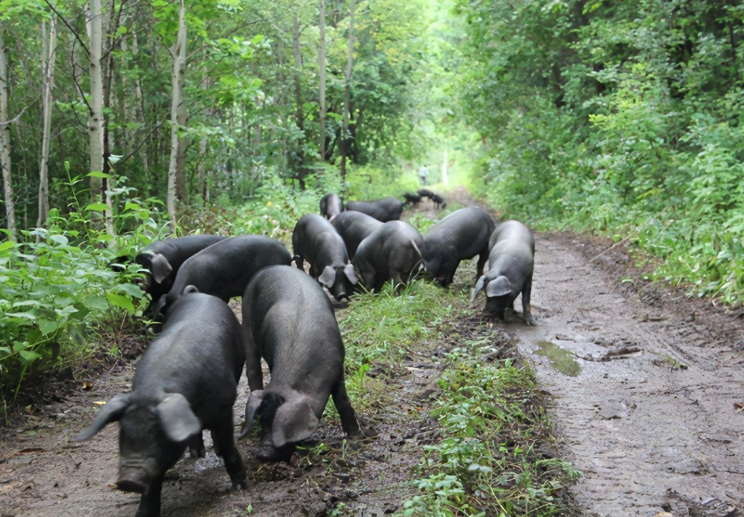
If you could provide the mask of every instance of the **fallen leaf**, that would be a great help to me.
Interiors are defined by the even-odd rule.
[[[94,401],[93,403],[97,405],[105,405],[106,403],[106,401]]]

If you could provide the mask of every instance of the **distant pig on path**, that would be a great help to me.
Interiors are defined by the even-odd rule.
[[[305,273],[295,268],[280,266],[265,268],[253,278],[242,299],[243,324],[247,340],[247,377],[251,391],[246,409],[246,419],[241,438],[247,435],[256,415],[260,415],[262,428],[258,456],[262,459],[274,461],[289,461],[296,444],[309,438],[317,427],[329,397],[332,396],[344,430],[349,435],[359,434],[359,427],[345,388],[344,373],[344,345],[330,300],[319,285]],[[260,361],[262,357],[269,365],[271,380],[264,389]]]
[[[79,441],[90,439],[109,423],[118,421],[120,465],[116,487],[120,490],[142,494],[136,517],[155,517],[160,515],[162,485],[165,474],[180,458],[188,445],[198,454],[203,455],[202,429],[209,429],[214,443],[215,452],[224,459],[226,469],[234,486],[246,487],[246,473],[233,436],[233,407],[237,392],[237,385],[245,360],[245,341],[243,331],[234,313],[223,301],[215,297],[195,292],[191,287],[170,309],[162,333],[149,347],[137,365],[131,392],[114,397],[103,406],[90,426],[74,438]]]
[[[387,281],[392,279],[396,287],[407,282],[411,278],[415,276],[423,263],[421,251],[423,240],[417,229],[404,221],[390,221],[379,226],[365,239],[360,244],[355,255],[353,262],[362,284],[367,289],[379,292]]]
[[[357,282],[357,278],[353,266],[349,261],[344,241],[329,221],[316,214],[306,214],[300,218],[293,231],[292,240],[296,264],[302,270],[305,259],[311,264],[310,275],[324,285],[338,301],[351,295]]]
[[[392,197],[387,197],[372,201],[349,201],[346,205],[346,209],[361,212],[371,216],[382,222],[386,222],[395,220],[399,220],[402,212],[404,203],[396,198]]]
[[[242,295],[253,275],[263,268],[272,265],[291,265],[291,255],[282,243],[268,237],[257,235],[238,235],[224,240],[191,257],[182,265],[169,293],[161,298],[158,305],[158,313],[163,314],[182,294],[186,286],[193,285],[199,292],[214,295],[227,302],[233,297]]]
[[[479,254],[477,266],[476,281],[483,273],[483,269],[489,255],[489,239],[495,228],[495,224],[490,214],[478,207],[468,207],[453,212],[429,228],[423,237],[424,243],[422,251],[426,271],[442,286],[446,287],[453,282],[455,272],[462,260],[470,259]]]
[[[320,210],[320,214],[330,220],[332,220],[344,211],[343,201],[336,193],[329,193],[322,197],[319,204]]]
[[[471,298],[471,303],[480,291],[485,288],[487,298],[486,307],[486,312],[503,320],[507,308],[512,309],[514,300],[522,293],[523,319],[527,325],[535,325],[531,312],[530,301],[534,263],[535,243],[531,232],[523,223],[516,221],[506,221],[498,226],[490,237],[489,243],[490,251],[488,263],[489,269],[477,282]]]

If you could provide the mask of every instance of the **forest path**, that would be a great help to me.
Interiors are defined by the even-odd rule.
[[[507,323],[507,331],[519,338],[519,350],[535,367],[539,383],[553,398],[551,411],[557,435],[562,441],[569,458],[586,477],[573,488],[577,500],[592,516],[657,515],[722,517],[740,515],[744,506],[744,382],[740,319],[706,308],[701,304],[638,280],[643,287],[637,291],[623,275],[639,276],[620,247],[604,254],[607,244],[597,247],[569,234],[538,235],[532,305],[538,326],[528,327],[519,322]]]

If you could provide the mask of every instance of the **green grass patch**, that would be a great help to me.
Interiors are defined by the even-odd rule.
[[[440,443],[424,446],[425,456],[419,466],[414,484],[420,493],[404,503],[400,516],[506,516],[521,515],[538,516],[569,515],[570,511],[564,498],[565,488],[581,475],[568,463],[545,454],[541,450],[550,440],[550,423],[541,405],[533,372],[525,367],[518,367],[511,361],[488,363],[479,354],[483,347],[473,343],[455,349],[449,354],[450,367],[444,373],[439,382],[442,391],[431,414],[442,426]],[[494,341],[486,337],[480,344]]]

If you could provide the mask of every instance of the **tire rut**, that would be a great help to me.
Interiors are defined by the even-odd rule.
[[[740,515],[744,506],[744,431],[744,414],[734,406],[744,398],[744,382],[741,372],[742,357],[712,330],[695,322],[695,313],[682,316],[665,308],[658,295],[627,296],[616,281],[580,253],[581,243],[569,235],[536,235],[536,262],[532,298],[537,327],[526,327],[520,321],[507,320],[507,330],[518,338],[520,352],[535,366],[539,382],[553,397],[552,411],[557,435],[564,444],[568,456],[586,476],[573,490],[576,498],[590,516],[651,515],[666,511],[676,516],[691,515],[711,517]],[[574,377],[560,371],[564,362],[574,363],[580,371]]]

